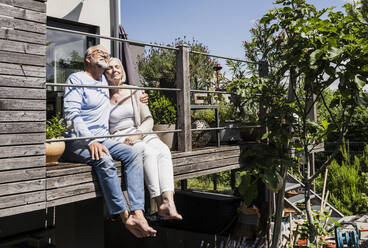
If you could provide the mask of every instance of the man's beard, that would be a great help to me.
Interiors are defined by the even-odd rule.
[[[104,69],[104,70],[108,68],[108,64],[107,62],[95,59],[92,59],[91,64],[95,65],[102,69]]]

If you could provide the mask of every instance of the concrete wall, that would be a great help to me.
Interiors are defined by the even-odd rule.
[[[79,22],[92,25],[99,26],[101,35],[111,36],[111,27],[112,25],[111,16],[113,16],[113,11],[111,7],[113,0],[48,0],[47,3],[47,16]],[[101,39],[101,44],[109,50],[111,46],[110,41],[105,39]]]

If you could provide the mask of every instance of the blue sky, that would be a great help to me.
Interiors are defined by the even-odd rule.
[[[249,39],[249,31],[252,27],[255,21],[260,18],[270,9],[274,8],[273,0],[230,0],[226,1],[214,0],[149,0],[121,0],[121,21],[127,31],[129,39],[147,42],[153,42],[167,44],[173,42],[175,38],[184,36],[191,41],[194,38],[208,46],[210,53],[237,58],[243,58],[242,42]],[[308,2],[319,8],[334,6],[341,8],[343,4],[350,0],[309,0]]]

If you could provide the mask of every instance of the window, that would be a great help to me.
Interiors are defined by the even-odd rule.
[[[85,35],[74,34],[61,31],[49,30],[47,30],[46,51],[46,81],[49,83],[64,83],[70,74],[84,69],[84,53],[87,48],[94,45],[99,44],[99,39],[83,36]],[[48,26],[95,34],[99,34],[99,27],[85,24],[56,18],[48,17],[47,22]],[[62,103],[63,87],[48,87],[47,98],[47,112],[48,118],[62,111]]]

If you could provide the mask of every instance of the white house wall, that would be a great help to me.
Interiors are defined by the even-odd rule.
[[[73,21],[98,26],[100,29],[100,34],[102,35],[111,36],[110,0],[47,0],[47,16],[63,19],[67,19]],[[110,41],[105,39],[101,39],[100,41],[103,46],[110,50]]]

